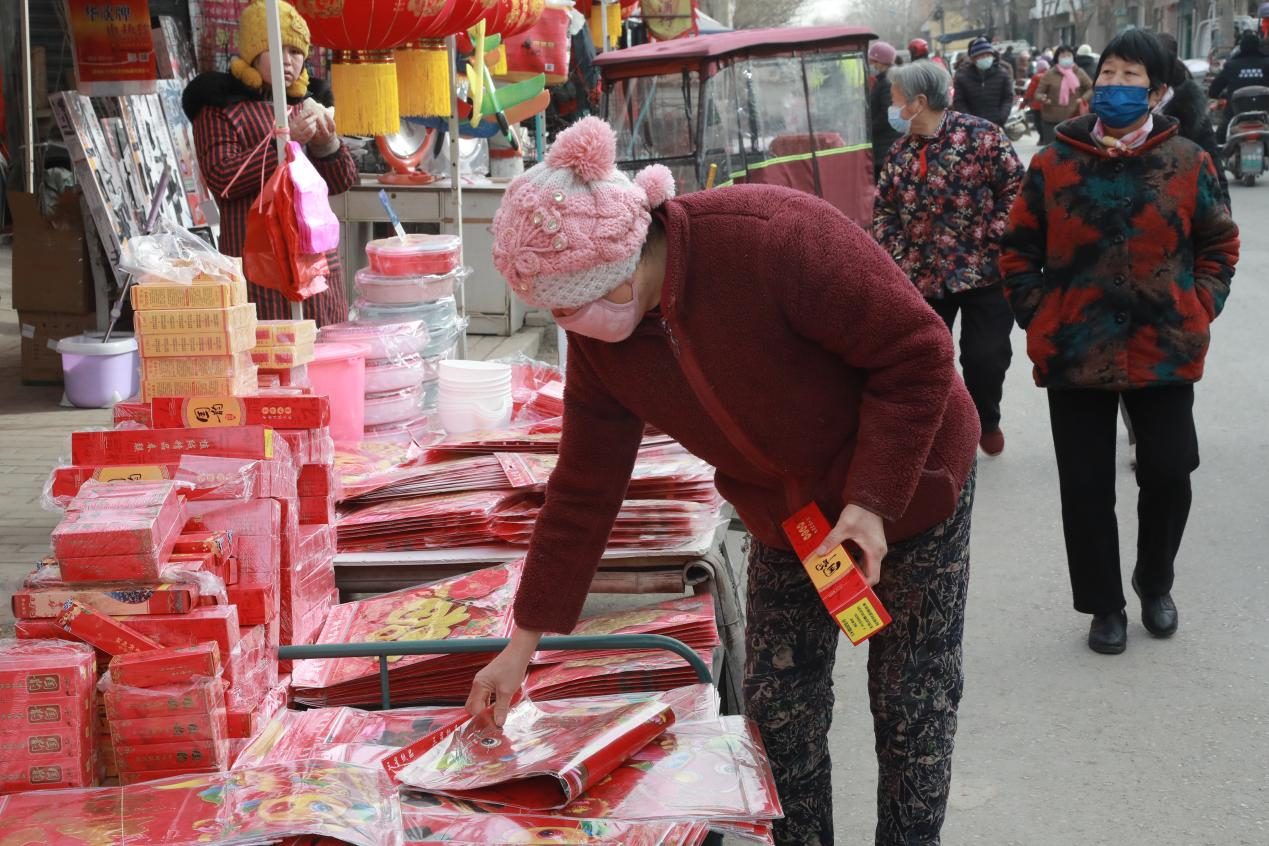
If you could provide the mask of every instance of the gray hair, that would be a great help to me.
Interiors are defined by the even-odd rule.
[[[951,78],[947,70],[937,63],[929,60],[919,60],[912,63],[892,68],[888,75],[888,81],[900,89],[909,103],[921,95],[925,96],[930,108],[937,111],[946,110],[950,105],[949,93],[951,85]]]

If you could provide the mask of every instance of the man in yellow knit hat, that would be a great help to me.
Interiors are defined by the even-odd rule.
[[[274,122],[265,2],[254,0],[242,13],[237,39],[238,53],[229,63],[229,72],[205,72],[194,79],[183,93],[183,108],[194,125],[195,145],[202,175],[215,196],[221,213],[220,252],[241,257],[246,236],[248,211],[277,165],[277,153],[273,142]],[[357,167],[335,131],[329,85],[323,80],[311,79],[305,65],[310,46],[309,26],[292,4],[278,0],[284,58],[282,62],[289,113],[289,139],[305,146],[307,155],[324,179],[331,195],[347,191],[357,180]],[[323,325],[347,320],[347,300],[337,253],[328,254],[328,290],[305,301],[305,316]],[[280,293],[251,283],[249,292],[261,319],[289,319],[291,306]]]

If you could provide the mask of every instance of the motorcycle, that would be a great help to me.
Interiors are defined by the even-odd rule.
[[[1251,187],[1266,170],[1266,151],[1269,144],[1269,87],[1257,86],[1247,86],[1237,90],[1230,98],[1231,119],[1226,130],[1226,139],[1221,150],[1222,163],[1229,172],[1246,186]]]
[[[1019,141],[1030,129],[1027,109],[1023,97],[1016,97],[1004,127],[1005,132],[1011,141]]]

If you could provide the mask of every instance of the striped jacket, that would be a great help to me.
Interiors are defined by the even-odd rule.
[[[278,164],[275,144],[260,142],[272,137],[274,120],[271,102],[227,73],[207,72],[194,79],[183,93],[183,109],[194,124],[194,138],[201,174],[217,200],[221,216],[220,252],[241,257],[246,236],[248,211]],[[328,291],[304,302],[304,317],[316,320],[319,326],[347,320],[347,296],[338,254],[328,253],[329,270]],[[337,153],[311,162],[325,180],[332,195],[344,192],[357,182],[358,172],[347,149],[342,145]],[[252,284],[248,285],[260,319],[285,319],[291,316],[291,304],[278,292]],[[310,84],[309,96],[329,105],[328,88],[319,79]]]

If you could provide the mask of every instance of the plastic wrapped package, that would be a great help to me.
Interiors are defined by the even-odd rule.
[[[145,844],[149,846],[186,846],[195,842],[231,846],[282,841],[290,837],[313,835],[356,846],[403,846],[400,800],[382,770],[318,761],[295,761],[257,768],[175,777],[121,787],[97,788],[61,793],[56,804],[37,794],[13,795],[0,804],[0,831],[14,843],[54,843],[58,846],[101,846],[105,844]]]
[[[150,404],[143,402],[126,401],[115,404],[112,408],[113,420],[113,428],[120,429],[143,429],[152,428],[152,422]]]
[[[429,332],[424,322],[415,318],[397,321],[354,321],[324,326],[319,332],[319,341],[323,343],[354,343],[367,347],[366,361],[383,361],[398,362],[408,357],[421,354],[429,346]]]
[[[289,694],[290,681],[289,676],[284,676],[272,685],[258,702],[247,704],[240,707],[230,694],[227,698],[228,726],[231,739],[250,739],[256,737],[268,723],[286,712]],[[242,750],[240,749],[231,756],[231,764],[236,762]]]
[[[383,304],[360,299],[354,301],[353,308],[358,320],[404,322],[421,321],[428,331],[434,334],[454,324],[459,318],[456,298],[451,296],[431,302],[411,304]]]
[[[190,500],[251,500],[261,498],[289,499],[297,496],[297,471],[293,462],[281,459],[263,460],[228,458],[208,456],[183,456],[177,468],[173,479],[193,486],[186,496]]]
[[[299,466],[310,464],[330,465],[334,462],[335,444],[328,427],[309,430],[282,430],[277,432],[279,439],[286,442],[290,449],[294,462]]]
[[[221,254],[200,237],[167,221],[160,220],[153,234],[128,238],[120,255],[119,269],[136,277],[136,284],[140,286],[158,283],[187,285],[206,284],[216,282],[235,282],[243,279],[240,260]]]
[[[410,420],[366,428],[363,437],[363,442],[426,446],[440,440],[444,435],[434,415],[425,414]],[[424,406],[428,405],[426,391],[424,395]]]
[[[392,276],[429,275],[450,273],[458,269],[462,247],[461,240],[457,235],[443,234],[407,234],[404,238],[393,236],[372,240],[365,245],[370,267],[375,273]]]
[[[107,615],[95,611],[74,600],[68,600],[56,618],[56,625],[83,642],[113,656],[159,648],[161,644],[149,638],[129,625],[124,624]]]
[[[421,386],[415,385],[398,391],[380,394],[367,394],[365,398],[365,424],[374,427],[411,420],[419,416],[423,406]]]
[[[288,387],[311,388],[311,383],[308,373],[307,364],[295,367],[274,369],[268,368],[259,368],[258,373],[258,380],[261,387]]]
[[[183,455],[192,454],[255,459],[273,458],[275,438],[273,429],[261,426],[224,426],[220,427],[135,430],[86,431],[72,432],[72,463],[79,465],[128,466],[178,463]]]
[[[369,268],[357,270],[353,279],[357,297],[369,303],[392,305],[419,304],[453,296],[456,289],[470,273],[470,268],[455,268],[447,273],[431,275],[413,275],[397,276],[380,274]]]
[[[298,394],[290,391],[241,397],[225,396],[209,397],[163,398],[152,401],[152,418],[157,428],[212,426],[258,425],[281,429],[312,429],[328,426],[330,418],[329,398],[325,396]]]
[[[414,387],[425,381],[426,370],[423,357],[418,355],[404,357],[398,362],[388,360],[367,362],[365,373],[365,391],[367,395],[389,392]]]
[[[344,551],[389,551],[397,549],[435,549],[490,544],[495,538],[492,529],[493,517],[506,495],[504,491],[477,491],[406,500],[388,500],[342,515],[337,523],[339,550]]]
[[[688,685],[697,679],[697,674],[681,657],[667,651],[628,654],[582,654],[559,663],[532,669],[525,681],[526,694],[536,701],[603,695],[619,693],[668,690]],[[712,655],[710,651],[699,651],[698,655],[712,671]]]
[[[188,647],[166,648],[116,657],[111,660],[110,673],[113,683],[125,687],[149,688],[188,682],[197,677],[212,677],[220,675],[222,669],[219,650],[215,643],[207,642]]]
[[[230,697],[235,698],[238,703],[255,701],[268,689],[275,685],[278,679],[276,647],[270,644],[265,624],[243,628],[240,632],[240,639],[225,661],[225,678],[231,685]],[[255,686],[255,690],[248,689],[248,683]]]
[[[626,609],[582,618],[570,634],[580,636],[620,634],[657,634],[679,640],[698,652],[710,651],[720,643],[717,629],[713,599],[707,594],[687,595],[632,609]],[[574,651],[538,651],[533,657],[533,664],[540,665],[572,660],[578,657]],[[637,654],[640,650],[606,651],[609,656]]]
[[[552,815],[526,814],[471,813],[464,810],[440,808],[429,797],[424,807],[414,807],[412,796],[403,799],[403,814],[407,843],[445,842],[457,846],[473,846],[477,844],[526,843],[531,844],[564,843],[588,846],[693,846],[702,842],[710,830],[707,824],[699,822],[630,821],[594,819],[583,820]]]
[[[416,742],[384,761],[385,768],[399,783],[414,789],[464,799],[529,810],[552,810],[567,806],[674,724],[674,713],[661,702],[617,703],[576,699],[545,703],[524,701],[512,707],[501,730],[493,724],[487,713],[469,720],[453,731],[444,730]]]
[[[0,711],[5,717],[0,723],[0,793],[91,785],[93,779],[96,722],[95,677],[95,651],[87,645],[57,640],[22,640],[0,639]],[[0,807],[7,800],[0,798]]]
[[[188,646],[207,641],[215,641],[224,655],[230,654],[240,639],[239,620],[236,607],[231,605],[203,606],[184,614],[147,615],[128,618],[129,626],[145,637],[163,646]]]
[[[172,481],[140,482],[125,481],[106,483],[90,480],[83,485],[52,534],[53,554],[62,562],[110,556],[138,556],[146,562],[145,571],[137,574],[140,579],[155,573],[174,543],[173,527],[178,530],[183,520],[183,502],[178,494],[179,485]]]

